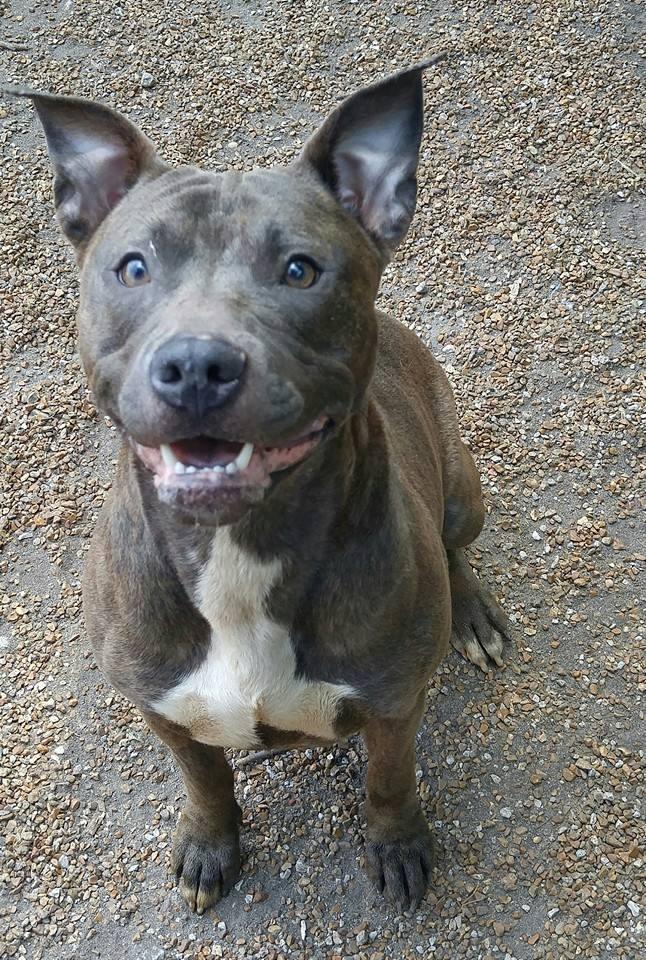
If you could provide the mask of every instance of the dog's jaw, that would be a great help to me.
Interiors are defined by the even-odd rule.
[[[274,475],[302,462],[318,447],[332,423],[327,416],[321,416],[314,421],[307,430],[289,443],[281,446],[264,446],[242,441],[238,442],[222,441],[206,437],[199,437],[162,444],[158,447],[149,447],[132,441],[135,452],[143,464],[153,475],[153,481],[161,502],[184,511],[212,511],[215,522],[222,522],[221,517],[239,514],[252,504],[261,500],[271,484]]]

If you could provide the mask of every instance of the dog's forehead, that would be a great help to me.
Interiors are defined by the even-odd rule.
[[[175,216],[184,215],[198,219],[241,215],[250,208],[261,209],[274,206],[277,198],[286,193],[286,176],[284,172],[255,170],[248,172],[230,170],[221,172],[192,168],[181,168],[169,171],[152,184],[155,202],[155,211],[158,216],[170,213]]]
[[[265,243],[288,247],[309,240],[338,242],[335,220],[336,204],[326,191],[308,178],[295,175],[287,168],[265,170],[213,172],[192,168],[180,168],[169,172],[136,192],[132,204],[126,203],[113,219],[111,234],[122,234],[124,229],[148,234],[155,245],[168,250],[191,247],[193,254],[201,249],[211,251],[241,244],[256,247]]]

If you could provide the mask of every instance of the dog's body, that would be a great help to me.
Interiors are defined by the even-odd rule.
[[[459,436],[451,390],[442,370],[411,331],[373,310],[381,269],[412,217],[417,153],[421,132],[421,71],[418,67],[357,94],[337,109],[291,169],[239,175],[168,170],[137,130],[110,110],[78,101],[34,95],[58,175],[59,217],[82,262],[82,290],[79,326],[82,358],[98,403],[117,422],[125,437],[114,485],[93,539],[83,590],[88,630],[103,671],[175,753],[189,797],[175,840],[174,863],[185,899],[200,912],[230,888],[238,873],[238,809],[223,748],[317,746],[361,731],[369,753],[367,789],[368,865],[377,885],[403,907],[418,902],[428,882],[432,845],[415,790],[414,738],[423,709],[426,682],[448,649],[453,615],[453,644],[483,668],[500,659],[505,618],[471,573],[462,549],[480,533],[484,515],[477,472]]]
[[[451,621],[448,570],[442,538],[445,490],[453,506],[452,528],[444,533],[449,546],[459,547],[477,536],[483,517],[477,477],[458,435],[450,390],[442,371],[415,336],[403,326],[382,315],[379,358],[366,413],[329,442],[323,466],[307,477],[304,490],[285,489],[285,506],[215,530],[199,526],[188,529],[146,498],[147,479],[134,453],[124,445],[119,473],[98,529],[86,575],[86,609],[91,634],[105,674],[138,706],[188,728],[195,740],[214,745],[246,749],[334,739],[358,730],[369,716],[399,716],[447,651]],[[184,624],[192,642],[178,643],[177,624]],[[312,506],[290,517],[289,502]],[[124,572],[123,558],[132,558],[137,568]],[[339,501],[338,486],[346,488],[348,496]],[[179,579],[181,592],[166,585]],[[393,656],[394,633],[397,637],[397,656]]]

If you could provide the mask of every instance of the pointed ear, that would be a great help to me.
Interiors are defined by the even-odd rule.
[[[95,231],[109,213],[136,183],[159,175],[167,168],[157,155],[152,143],[125,117],[108,107],[94,101],[13,89],[12,94],[30,98],[34,104],[45,132],[48,150],[54,173],[54,191],[57,213],[63,232],[80,254]]]
[[[439,56],[358,91],[340,104],[306,144],[297,163],[312,166],[344,208],[354,216],[389,254],[405,236],[413,216],[417,190],[416,173],[423,126],[422,71],[444,57]]]

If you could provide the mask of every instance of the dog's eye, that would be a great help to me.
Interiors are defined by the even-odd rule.
[[[130,256],[123,261],[117,271],[117,275],[120,282],[127,287],[133,287],[142,285],[150,281],[150,276],[145,261],[139,256]]]
[[[320,271],[313,262],[306,258],[300,257],[295,257],[290,260],[287,265],[284,276],[284,282],[289,286],[302,289],[306,289],[314,285],[320,276]]]

